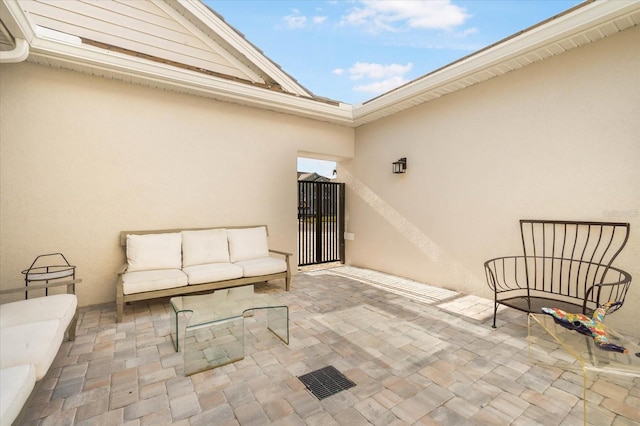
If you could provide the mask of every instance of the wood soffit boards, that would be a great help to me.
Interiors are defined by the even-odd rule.
[[[273,90],[279,92],[286,93],[279,83],[272,80],[264,83],[258,82],[254,82],[250,80],[206,69],[159,57],[142,53],[84,38],[81,38],[83,44],[92,46],[109,51],[132,56],[150,61],[164,64],[216,77],[244,83],[266,89]]]
[[[640,1],[588,1],[408,83],[361,104],[350,105],[314,95],[299,84],[213,11],[197,0],[153,2],[154,7],[160,5],[168,15],[179,14],[176,19],[188,19],[198,29],[191,29],[202,40],[222,52],[221,61],[237,66],[240,72],[226,73],[149,53],[145,53],[86,37],[77,37],[77,43],[39,36],[37,27],[17,1],[2,0],[1,14],[3,33],[2,39],[25,38],[30,46],[28,61],[48,66],[62,68],[148,87],[205,97],[334,123],[351,127],[357,127],[534,63],[596,41],[640,24]],[[10,49],[12,45],[5,43],[3,49]]]

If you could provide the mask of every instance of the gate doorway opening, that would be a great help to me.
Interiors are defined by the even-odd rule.
[[[345,258],[344,224],[345,200],[345,183],[298,181],[298,266],[304,266],[339,261],[344,264]]]

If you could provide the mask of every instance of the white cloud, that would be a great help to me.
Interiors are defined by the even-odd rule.
[[[294,14],[285,16],[283,19],[286,22],[289,29],[293,29],[304,28],[306,24],[307,17],[298,13],[300,12],[295,9]]]
[[[328,18],[327,16],[317,15],[309,18],[305,15],[298,9],[291,9],[291,14],[287,15],[282,18],[285,22],[288,29],[298,29],[305,28],[310,21],[313,24],[318,25],[323,24]]]
[[[412,69],[413,64],[409,63],[405,65],[395,64],[391,64],[387,65],[372,63],[356,62],[349,70],[350,78],[355,80],[363,78],[376,79],[389,78],[393,78],[404,75]]]
[[[450,0],[361,0],[362,7],[355,7],[346,15],[342,19],[342,23],[352,25],[367,25],[371,31],[399,31],[413,28],[424,29],[450,29],[462,25],[470,17],[465,8],[452,4]]]
[[[380,94],[388,91],[400,86],[409,81],[404,78],[400,76],[395,76],[379,81],[378,81],[367,84],[355,86],[353,88],[354,91],[371,93]]]
[[[365,8],[354,8],[349,14],[343,17],[342,22],[353,25],[361,25],[366,23],[370,20],[374,18],[376,14],[373,9]]]
[[[363,82],[353,87],[354,91],[380,94],[395,88],[409,81],[404,77],[413,67],[412,62],[405,65],[399,64],[382,64],[362,62],[358,62],[348,69],[349,79]],[[345,71],[339,68],[340,72],[339,74],[334,69],[333,73],[340,75]]]
[[[343,74],[345,70],[342,68],[337,68],[332,71],[332,74],[341,75]]]
[[[455,34],[455,37],[458,38],[465,38],[470,35],[476,34],[478,33],[478,29],[474,27],[473,28],[469,28]]]

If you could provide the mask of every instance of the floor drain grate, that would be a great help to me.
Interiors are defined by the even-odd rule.
[[[336,369],[334,366],[329,366],[300,376],[299,378],[312,393],[320,400],[324,399],[337,393],[355,386],[355,383],[350,380]]]

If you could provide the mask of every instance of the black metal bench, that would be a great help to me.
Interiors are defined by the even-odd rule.
[[[552,307],[575,313],[582,313],[589,316],[601,305],[609,301],[623,302],[631,282],[630,274],[611,265],[628,241],[630,227],[629,223],[565,221],[547,220],[520,220],[520,227],[524,256],[500,257],[486,261],[484,265],[488,284],[494,293],[494,314],[493,325],[495,329],[497,310],[499,304],[527,312],[541,312],[541,307]],[[614,312],[621,307],[622,303],[611,308],[608,313]]]

